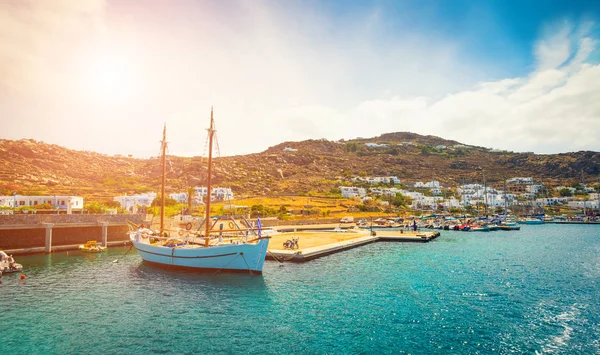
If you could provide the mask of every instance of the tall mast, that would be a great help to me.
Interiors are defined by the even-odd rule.
[[[488,214],[488,209],[487,192],[487,187],[486,182],[485,175],[482,171],[483,178],[484,188],[485,213],[486,220],[487,220]]]
[[[211,182],[212,160],[212,153],[213,141],[214,135],[216,131],[214,127],[213,108],[211,106],[211,115],[210,128],[207,130],[209,134],[208,164],[207,179],[207,194],[206,205],[205,228],[205,236],[209,238],[210,224],[210,214],[211,192]]]
[[[161,144],[161,149],[162,171],[161,196],[160,220],[160,234],[162,237],[164,230],[164,221],[165,199],[165,194],[166,172],[166,150],[167,146],[166,137],[166,124],[165,122],[163,133],[163,138]]]
[[[505,221],[508,215],[507,204],[507,199],[506,182],[506,178],[504,178],[504,204],[505,210],[504,208]]]

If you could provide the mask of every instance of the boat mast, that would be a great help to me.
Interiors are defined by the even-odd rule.
[[[485,174],[482,172],[484,186],[484,190],[485,216],[487,222],[488,214],[488,209],[487,192],[487,187],[486,183]]]
[[[205,237],[209,237],[210,225],[210,214],[211,192],[211,180],[212,160],[212,156],[213,138],[216,131],[214,127],[213,108],[211,106],[211,116],[210,127],[211,128],[207,129],[209,136],[208,162],[207,181],[207,194],[206,203],[205,226]]]
[[[507,204],[506,185],[506,178],[504,178],[504,204],[505,210],[504,208],[505,221],[508,216]]]
[[[160,236],[163,236],[164,228],[164,221],[165,199],[165,194],[166,172],[166,150],[167,146],[166,137],[166,124],[165,122],[163,133],[163,138],[161,144],[161,149],[162,171],[161,196],[160,220]]]

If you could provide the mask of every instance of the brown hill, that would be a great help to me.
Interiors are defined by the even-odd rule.
[[[256,154],[217,158],[214,167],[216,185],[230,186],[237,195],[269,195],[326,192],[340,184],[340,179],[358,175],[369,176],[394,175],[409,183],[434,179],[441,181],[446,186],[455,186],[459,183],[480,180],[483,172],[489,181],[500,181],[503,177],[532,176],[554,185],[579,181],[582,171],[588,182],[597,182],[600,174],[600,153],[587,151],[550,155],[538,155],[530,153],[496,152],[485,148],[465,145],[433,136],[423,136],[408,132],[387,133],[375,138],[361,138],[345,141],[310,140],[298,142],[285,142]],[[32,140],[0,140],[0,194],[8,194],[14,191],[24,194],[71,194],[99,200],[110,200],[113,196],[125,193],[131,194],[148,191],[157,191],[160,183],[160,168],[157,158],[139,159],[120,156],[108,156],[92,152],[77,151]],[[185,191],[186,187],[204,185],[206,174],[206,160],[200,157],[188,158],[169,156],[167,182],[168,192]],[[379,145],[370,148],[367,143]]]

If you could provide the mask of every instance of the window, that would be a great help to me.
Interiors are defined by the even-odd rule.
[[[25,201],[19,201],[19,205],[22,206],[26,205],[25,204]]]
[[[34,205],[37,205],[38,203],[38,201],[34,201]]]

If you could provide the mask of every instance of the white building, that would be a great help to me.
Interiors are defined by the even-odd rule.
[[[551,197],[553,198],[540,198],[536,199],[536,203],[541,206],[553,206],[567,203],[567,198],[557,198]]]
[[[414,186],[416,188],[440,188],[442,187],[439,182],[440,181],[435,181],[425,182],[427,183],[420,182],[416,182]]]
[[[285,152],[297,152],[297,149],[292,148],[288,147],[286,147],[282,150]]]
[[[389,146],[389,144],[381,143],[383,144],[373,143],[365,143],[365,146],[369,148],[384,148]]]
[[[397,192],[399,191],[398,189],[388,188],[371,188],[369,189],[371,193],[378,196],[395,197]]]
[[[220,201],[234,200],[234,195],[231,188],[218,187],[211,187],[211,201],[222,200]],[[200,203],[203,199],[203,197],[207,195],[207,187],[202,186],[200,187],[195,187],[196,195],[196,201]],[[187,200],[187,193],[186,198]]]
[[[526,191],[531,193],[536,194],[542,191],[543,185],[539,184],[535,184],[527,186],[526,187]]]
[[[352,181],[356,182],[358,181],[367,182],[370,184],[390,184],[388,183],[392,182],[395,184],[400,184],[401,180],[396,176],[380,176],[378,177],[354,177],[353,176]]]
[[[599,203],[600,201],[596,200],[592,201],[591,200],[589,201],[570,201],[568,202],[568,206],[573,209],[598,209],[599,207]]]
[[[138,207],[150,207],[157,195],[157,194],[153,192],[149,192],[151,193],[146,193],[128,196],[127,195],[114,197],[113,200],[119,202],[122,208],[135,213]]]
[[[531,177],[516,177],[508,179],[505,181],[509,184],[532,184],[533,182],[533,178]]]
[[[416,199],[412,201],[411,208],[416,209],[433,209],[431,210],[437,209],[438,205],[439,204],[443,204],[444,200],[442,197],[435,197],[423,196],[422,198]]]
[[[445,200],[443,203],[445,209],[454,208],[461,208],[462,206],[461,202],[455,198],[453,197],[450,198]]]
[[[343,197],[345,198],[362,197],[366,196],[366,189],[357,187],[349,187],[341,186],[340,188],[342,196]]]
[[[69,213],[72,211],[82,211],[84,206],[84,198],[77,196],[31,196],[15,195],[13,196],[0,196],[0,206],[13,208],[17,207],[34,206],[45,204],[49,204],[58,209],[67,211]]]
[[[172,199],[173,199],[179,203],[187,203],[188,201],[188,194],[186,193],[173,193],[168,196]]]

